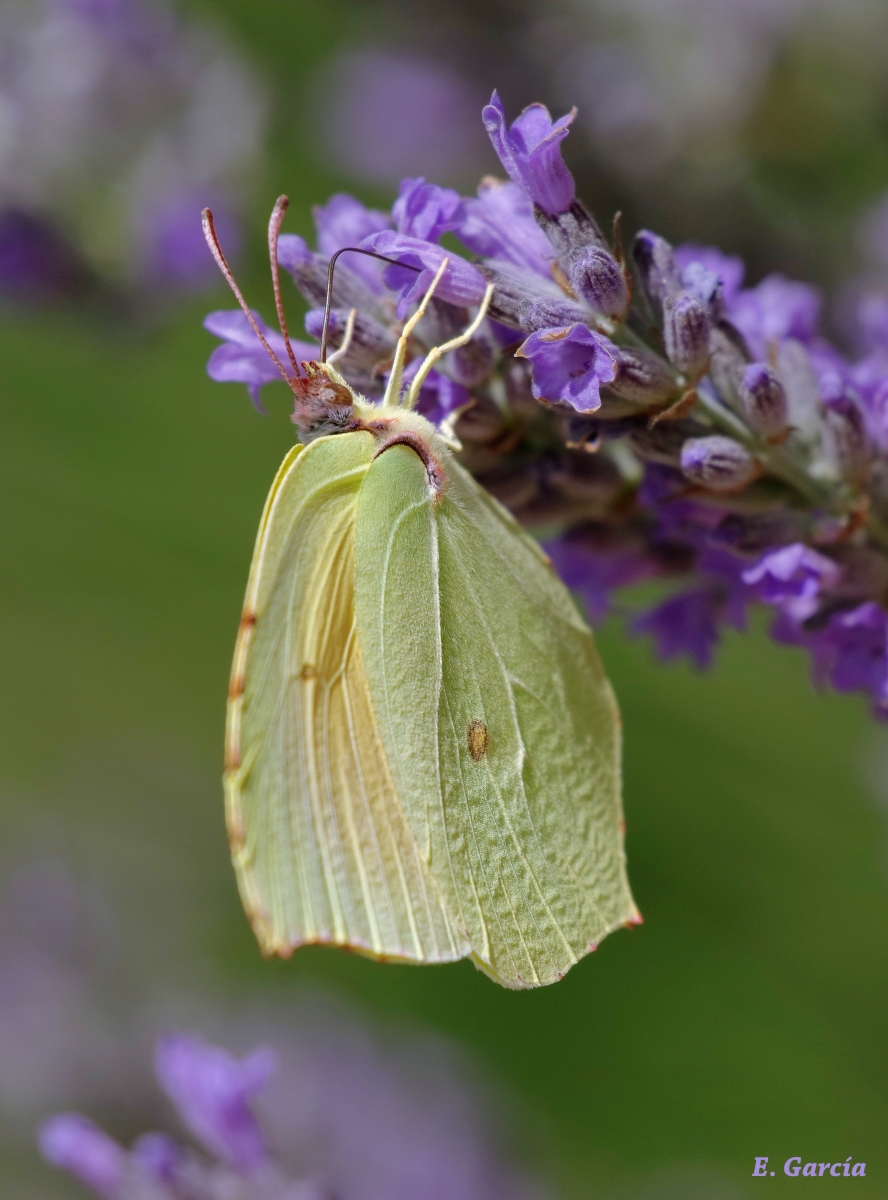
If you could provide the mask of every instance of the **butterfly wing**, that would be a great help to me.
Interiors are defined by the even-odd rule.
[[[612,930],[639,917],[626,880],[620,792],[620,720],[590,632],[540,550],[511,517],[448,456],[443,495],[430,490],[426,467],[409,446],[395,445],[375,460],[360,489],[357,513],[356,614],[370,692],[394,780],[419,845],[455,925],[465,936],[476,964],[507,987],[528,987],[553,982]]]
[[[356,499],[373,455],[374,439],[364,432],[318,439],[306,449],[297,446],[286,458],[268,496],[256,544],[232,672],[226,736],[226,813],[233,858],[244,905],[264,952],[287,954],[304,943],[333,943],[380,957],[435,963],[461,957],[467,952],[454,933],[396,795],[373,713],[355,630],[354,579]]]

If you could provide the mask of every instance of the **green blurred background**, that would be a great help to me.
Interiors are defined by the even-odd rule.
[[[98,897],[90,937],[105,938],[100,1005],[118,1040],[139,1039],[119,1013],[151,1010],[151,997],[195,993],[229,1012],[261,1002],[284,1014],[307,992],[334,995],[396,1035],[427,1029],[450,1038],[488,1082],[535,1168],[565,1197],[727,1198],[798,1191],[881,1198],[888,1190],[888,1053],[884,999],[888,973],[888,742],[857,700],[814,694],[802,655],[768,644],[763,628],[728,638],[711,675],[655,664],[647,644],[629,640],[615,621],[602,631],[599,644],[624,712],[629,871],[646,924],[614,935],[556,986],[526,995],[501,991],[467,964],[431,969],[382,966],[331,950],[306,949],[285,964],[261,960],[240,909],[223,832],[220,780],[226,680],[254,533],[267,487],[293,437],[285,392],[269,389],[269,416],[256,415],[241,387],[213,385],[203,371],[213,340],[200,326],[207,309],[230,306],[223,284],[142,333],[112,331],[72,310],[4,310],[0,338],[0,504],[3,650],[0,871],[8,879],[30,861],[61,862],[77,886]],[[830,287],[855,270],[854,230],[861,213],[888,183],[888,125],[878,73],[854,72],[808,31],[784,46],[732,146],[746,147],[732,218],[697,194],[683,211],[680,191],[626,184],[624,208],[676,239],[693,235],[689,212],[702,210],[700,239],[722,230],[726,249],[746,249],[755,278],[766,267],[801,270]],[[221,25],[272,90],[274,117],[263,175],[256,182],[241,283],[270,316],[263,253],[265,215],[279,191],[290,193],[289,230],[310,234],[309,207],[345,186],[368,201],[387,205],[393,192],[330,166],[312,132],[310,92],[340,45],[376,35],[427,46],[422,6],[210,0],[185,10]],[[84,1194],[38,1161],[28,1142],[43,1092],[30,1101],[0,1093],[7,1126],[0,1139],[0,1197],[60,1197]],[[804,1160],[864,1159],[867,1178],[804,1183],[783,1178],[782,1161],[796,1153]],[[137,1108],[101,1095],[90,1111],[122,1139],[139,1132]],[[505,43],[527,14],[521,6],[481,5],[472,17]],[[91,1095],[82,1072],[50,1091],[56,1106],[87,1107]],[[624,185],[603,169],[587,190],[611,199]],[[750,1179],[756,1155],[769,1155],[776,1178]],[[579,176],[591,179],[596,160],[577,157]]]

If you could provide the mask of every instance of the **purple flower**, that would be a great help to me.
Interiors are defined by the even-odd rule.
[[[68,1171],[105,1200],[116,1200],[125,1177],[126,1165],[126,1153],[121,1146],[85,1116],[74,1113],[64,1113],[53,1116],[43,1123],[38,1134],[39,1147],[44,1158],[54,1165]]]
[[[545,329],[533,333],[516,352],[516,356],[528,359],[532,363],[533,376],[532,391],[537,399],[566,402],[582,413],[594,411],[600,407],[600,384],[610,382],[615,378],[616,368],[614,347],[606,338],[577,323],[562,329]]]
[[[586,606],[590,621],[594,623],[601,621],[609,611],[612,592],[618,588],[633,585],[648,580],[658,573],[656,561],[638,546],[624,545],[596,547],[588,544],[579,536],[564,536],[544,544],[558,574],[567,587],[580,594]]]
[[[821,303],[820,293],[815,287],[789,280],[777,273],[768,276],[754,288],[741,291],[729,306],[728,313],[731,320],[744,335],[756,358],[767,361],[770,345],[788,337],[807,343],[815,336]]]
[[[490,102],[483,110],[482,118],[497,154],[510,178],[523,187],[534,202],[546,213],[553,216],[568,210],[574,201],[575,187],[573,178],[562,159],[560,145],[576,115],[576,109],[553,123],[547,108],[541,104],[529,105],[507,129],[503,106],[495,90]]]
[[[347,194],[339,193],[332,196],[325,206],[317,206],[312,210],[316,229],[318,251],[328,259],[338,250],[348,246],[359,246],[363,239],[377,232],[390,228],[391,220],[385,213],[367,208],[355,198]],[[339,261],[347,261],[348,269],[359,276],[377,293],[382,290],[380,279],[382,266],[378,261],[363,255],[353,254]]]
[[[686,655],[702,670],[710,666],[718,639],[718,618],[720,614],[718,593],[708,586],[698,586],[674,595],[632,621],[632,633],[653,635],[658,656],[663,661]]]
[[[204,328],[225,341],[212,352],[207,364],[207,372],[211,379],[220,382],[239,382],[247,385],[251,400],[258,412],[264,412],[259,396],[260,386],[281,379],[279,371],[259,341],[241,310],[223,310],[209,314],[204,321]],[[268,327],[254,311],[259,327],[285,367],[289,369],[289,360],[282,336]],[[314,360],[318,352],[318,346],[294,341],[293,348],[298,362]]]
[[[715,281],[719,281],[724,302],[729,307],[733,304],[740,289],[745,272],[744,262],[737,256],[725,255],[716,248],[688,242],[675,248],[674,253],[675,260],[681,272],[685,287],[703,300],[712,293]]]
[[[143,1174],[154,1180],[165,1183],[172,1182],[185,1157],[183,1150],[171,1136],[159,1133],[150,1133],[139,1136],[133,1144],[130,1152],[132,1160]]]
[[[456,191],[425,182],[423,177],[402,180],[397,199],[392,210],[392,216],[398,233],[430,241],[438,241],[442,234],[459,228],[462,212],[462,199]]]
[[[828,681],[839,692],[864,691],[870,695],[877,717],[888,717],[888,615],[880,605],[868,600],[849,611],[833,614],[825,628],[811,632],[782,613],[774,623],[771,634],[777,641],[785,644],[805,646],[811,654],[815,683],[822,684]]]
[[[801,623],[816,612],[821,592],[835,585],[841,574],[839,567],[833,561],[800,542],[797,542],[765,554],[754,566],[743,572],[744,583],[756,587],[761,599],[778,607],[795,621]]]
[[[479,185],[477,198],[463,200],[460,221],[455,231],[465,245],[477,255],[494,260],[503,260],[538,273],[550,281],[554,254],[548,239],[535,221],[532,202],[523,189],[514,183],[487,177]]]
[[[832,642],[833,660],[830,670],[830,681],[837,691],[865,690],[870,694],[877,709],[884,716],[888,710],[888,662],[886,658],[886,635],[888,631],[888,615],[877,603],[869,601],[848,612],[833,617],[826,632],[826,640]]]
[[[418,302],[426,292],[446,256],[449,262],[435,294],[438,298],[460,306],[478,305],[484,297],[487,284],[485,277],[478,269],[454,253],[430,242],[391,231],[382,231],[363,240],[363,247],[397,259],[408,267],[420,268],[418,272],[391,265],[385,269],[384,278],[388,286],[399,291],[398,314],[402,319],[410,303]]]
[[[266,1164],[268,1153],[263,1136],[247,1102],[250,1096],[264,1087],[278,1066],[274,1051],[261,1047],[240,1061],[223,1049],[209,1045],[200,1038],[182,1033],[170,1033],[159,1040],[155,1055],[155,1068],[159,1082],[173,1101],[187,1127],[208,1150],[243,1173],[250,1173]]]

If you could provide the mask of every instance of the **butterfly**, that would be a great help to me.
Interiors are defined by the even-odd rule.
[[[614,928],[641,921],[627,883],[621,806],[620,717],[590,631],[538,543],[459,465],[455,435],[414,411],[424,379],[441,356],[469,342],[484,320],[493,287],[462,334],[430,351],[405,388],[404,371],[409,342],[446,268],[446,259],[400,335],[381,404],[357,395],[334,365],[347,349],[354,312],[340,348],[326,360],[326,319],[320,361],[297,364],[289,343],[278,278],[277,239],[287,200],[279,198],[268,228],[275,298],[290,371],[266,342],[227,265],[207,209],[203,217],[208,244],[246,315],[293,392],[301,441],[287,454],[271,487],[259,525],[230,679],[226,737],[225,787],[227,828],[242,901],[263,952],[285,956],[304,944],[333,944],[385,961],[440,963],[469,958],[493,980],[512,989],[553,983]]]

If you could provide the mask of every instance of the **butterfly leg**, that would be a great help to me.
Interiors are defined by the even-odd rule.
[[[412,332],[425,313],[427,307],[450,260],[445,256],[417,310],[404,326],[396,348],[395,355],[382,405],[393,406],[398,404],[403,376],[403,371],[409,337]]]
[[[326,364],[333,364],[342,358],[348,352],[352,339],[354,331],[356,314],[357,310],[352,308],[349,313],[343,340],[335,352],[327,357]]]
[[[422,385],[433,366],[443,355],[468,343],[480,326],[486,315],[494,290],[492,282],[487,288],[476,317],[460,335],[441,345],[430,350],[414,377],[403,403],[404,407],[411,409],[416,405]]]

